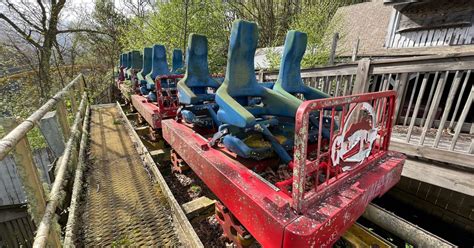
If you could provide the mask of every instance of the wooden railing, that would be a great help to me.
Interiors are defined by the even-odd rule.
[[[59,230],[55,216],[58,205],[69,207],[69,203],[63,203],[65,182],[70,176],[71,167],[82,169],[87,126],[88,122],[89,102],[87,92],[85,88],[86,84],[83,74],[79,75],[25,120],[20,122],[13,118],[2,118],[2,126],[8,132],[0,141],[0,161],[4,159],[7,155],[12,154],[14,158],[19,177],[28,199],[27,203],[29,212],[37,229],[34,241],[34,247],[43,247],[48,246],[57,247],[61,246],[61,242]],[[47,125],[47,131],[41,129],[49,148],[56,151],[58,147],[52,148],[62,142],[61,153],[56,155],[58,159],[54,169],[54,180],[51,185],[42,182],[37,167],[34,162],[31,148],[28,141],[27,135],[34,127]],[[73,122],[71,127],[68,118],[73,116]],[[74,218],[70,212],[68,220]],[[31,246],[30,240],[24,246]],[[45,191],[44,185],[51,186]],[[61,142],[56,143],[58,135]],[[46,124],[42,121],[49,118]],[[79,182],[75,179],[74,186]],[[73,196],[72,203],[76,202]],[[79,99],[80,105],[76,104]],[[51,113],[52,109],[56,113]]]
[[[473,139],[474,135],[474,109],[472,105],[474,94],[474,75],[470,75],[474,68],[474,53],[466,53],[393,59],[375,60],[364,59],[351,63],[302,70],[302,78],[307,85],[317,88],[333,96],[350,95],[350,94],[388,90],[397,90],[397,97],[394,132],[392,136],[391,149],[400,151],[410,156],[420,157],[447,163],[469,170],[474,170],[474,143]],[[259,72],[258,76],[261,81],[276,81],[279,72]]]

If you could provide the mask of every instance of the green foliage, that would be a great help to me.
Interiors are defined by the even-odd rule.
[[[268,62],[269,68],[267,69],[272,70],[277,70],[280,66],[282,54],[275,50],[277,49],[273,48],[270,48],[267,50],[266,57],[266,58]]]
[[[154,11],[147,14],[144,18],[136,17],[132,19],[130,25],[123,30],[123,34],[120,39],[126,50],[136,49],[141,51],[145,47],[149,47],[155,44],[161,44],[166,47],[168,54],[168,58],[171,58],[171,53],[173,48],[180,48],[184,51],[187,44],[187,40],[190,33],[198,33],[207,36],[209,45],[209,63],[211,71],[215,72],[220,71],[225,67],[226,60],[225,56],[227,48],[229,32],[226,26],[227,24],[225,12],[225,4],[218,0],[188,1],[172,0],[168,2],[159,1]]]
[[[333,17],[337,9],[342,6],[355,2],[362,2],[360,1],[354,1],[340,0],[336,1],[330,0],[320,0],[315,4],[309,5],[302,9],[301,13],[296,17],[294,22],[291,25],[291,29],[295,29],[304,32],[308,33],[308,44],[307,49],[302,61],[302,67],[306,68],[328,63],[330,48],[332,40],[333,30],[335,23],[337,23],[341,20],[333,20]]]

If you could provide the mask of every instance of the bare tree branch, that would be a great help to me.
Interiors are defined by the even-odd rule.
[[[34,28],[41,32],[42,32],[45,30],[35,24],[24,15],[24,12],[21,11],[16,8],[11,2],[7,0],[6,2],[8,7],[18,14],[19,17],[28,24],[32,26]]]
[[[42,14],[41,23],[43,27],[43,29],[46,29],[46,21],[47,19],[46,10],[42,2],[42,0],[37,0],[37,2],[41,9]]]
[[[0,13],[0,19],[2,19],[5,21],[26,40],[34,46],[40,49],[41,45],[32,39],[31,34],[31,29],[28,34],[23,30],[15,23],[7,17],[2,13]]]

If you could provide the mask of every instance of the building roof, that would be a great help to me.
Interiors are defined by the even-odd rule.
[[[339,32],[340,36],[336,51],[338,56],[347,57],[351,57],[354,44],[358,38],[360,39],[358,52],[358,56],[367,57],[384,57],[428,55],[467,52],[474,52],[474,46],[470,45],[445,46],[433,47],[392,48],[386,48],[385,44],[392,16],[396,12],[392,5],[384,4],[384,0],[372,0],[374,1],[341,7],[337,10],[332,21],[334,32]]]
[[[336,51],[339,56],[351,56],[354,44],[358,37],[360,40],[358,53],[359,55],[368,56],[384,54],[386,49],[384,47],[387,32],[393,9],[393,6],[384,5],[383,0],[377,0],[370,2],[366,2],[342,7],[337,10],[332,21],[335,28],[335,32],[339,32],[340,38]]]

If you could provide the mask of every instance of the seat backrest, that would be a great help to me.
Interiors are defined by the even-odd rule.
[[[195,34],[190,34],[188,41],[188,45],[186,59],[186,71],[185,76],[183,79],[184,83],[196,94],[204,94],[207,87],[218,88],[219,84],[211,78],[208,67],[208,42],[206,36]]]
[[[223,83],[216,92],[216,102],[219,106],[218,117],[221,122],[240,127],[249,127],[254,125],[258,116],[269,115],[287,117],[294,117],[297,109],[298,105],[277,93],[257,83],[254,67],[254,55],[256,50],[258,37],[257,24],[241,20],[238,20],[233,23],[230,40],[226,73],[225,79]]]
[[[239,20],[234,22],[231,33],[228,54],[228,59],[225,78],[223,84],[226,85],[227,92],[230,96],[234,97],[260,96],[263,87],[258,84],[256,79],[254,63],[254,57],[257,45],[258,37],[258,28],[255,23]]]
[[[132,54],[131,50],[130,52],[125,53],[126,66],[125,69],[126,71],[130,69],[131,65],[131,52]]]
[[[166,55],[166,51],[164,46],[162,45],[155,44],[153,47],[152,56],[152,66],[151,71],[149,74],[154,81],[157,76],[163,75],[167,75],[170,74],[170,73],[167,62]]]
[[[181,49],[175,49],[173,50],[172,65],[172,72],[175,73],[179,73],[181,69],[182,71],[183,65],[183,54]]]
[[[141,53],[139,51],[135,50],[131,52],[131,69],[138,70],[142,69],[143,57]]]
[[[151,69],[152,59],[152,48],[146,47],[143,52],[142,70],[138,73],[137,74],[140,80],[144,80],[145,76],[150,73]]]
[[[305,85],[301,77],[301,62],[306,49],[307,41],[307,34],[299,31],[291,30],[287,33],[278,78],[273,88],[273,90],[293,101],[301,102],[301,100],[295,96],[298,94],[302,94],[306,100],[311,100],[330,97],[329,95],[314,88]]]
[[[291,93],[301,91],[304,84],[301,77],[301,61],[305,52],[307,44],[307,34],[305,33],[293,30],[290,30],[287,34],[284,46],[284,49],[277,81],[276,82],[274,87],[277,86],[286,91]]]

